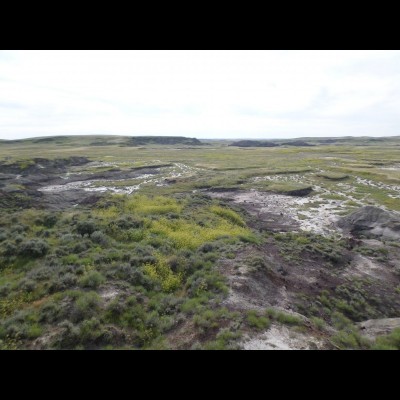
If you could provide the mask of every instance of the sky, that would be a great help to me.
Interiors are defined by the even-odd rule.
[[[285,138],[311,136],[381,136],[400,135],[400,51],[215,51],[0,51],[0,139],[14,139],[43,136],[78,134],[146,135],[175,135],[202,138]]]

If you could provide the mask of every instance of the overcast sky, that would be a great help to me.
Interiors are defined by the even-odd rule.
[[[38,136],[78,134],[169,135],[180,135],[202,138],[271,138],[309,136],[375,135],[400,135],[400,51],[0,51],[0,139],[11,139]]]

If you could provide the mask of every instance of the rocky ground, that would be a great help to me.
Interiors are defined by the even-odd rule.
[[[140,189],[142,184],[150,184],[161,186],[174,183],[177,178],[190,174],[193,169],[181,163],[167,164],[158,163],[147,166],[126,166],[122,169],[112,163],[102,162],[91,162],[83,157],[72,157],[64,159],[50,160],[35,158],[32,164],[27,166],[18,164],[0,165],[0,203],[7,207],[34,207],[49,210],[60,210],[79,205],[95,204],[100,198],[102,193],[121,193],[130,194]]]

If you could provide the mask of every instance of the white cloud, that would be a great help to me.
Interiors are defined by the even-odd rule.
[[[397,115],[400,99],[399,80],[400,52],[395,51],[74,51],[2,51],[0,55],[0,138],[10,138],[58,134],[172,134],[202,137],[290,137],[309,135],[389,135],[400,134],[398,130],[400,119]]]

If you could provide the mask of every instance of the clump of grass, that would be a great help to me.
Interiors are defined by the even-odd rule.
[[[268,329],[270,325],[270,321],[268,317],[261,315],[259,315],[256,311],[252,310],[248,312],[246,320],[249,326],[255,328],[259,330],[264,330]]]
[[[382,336],[377,338],[375,343],[372,348],[374,349],[383,350],[400,350],[400,328],[398,328],[393,330],[390,334]]]
[[[325,178],[326,179],[335,181],[347,179],[349,176],[349,175],[341,173],[335,172],[325,172],[321,173],[315,174],[319,177]]]
[[[312,323],[317,329],[322,330],[325,326],[325,321],[322,319],[318,317],[312,317],[311,320]]]
[[[223,218],[236,225],[243,227],[245,226],[245,222],[244,221],[237,213],[230,209],[218,206],[212,206],[211,208],[210,206],[210,211]]]
[[[276,321],[282,324],[287,325],[298,326],[303,325],[303,320],[299,317],[295,315],[276,310],[272,308],[269,308],[265,310],[265,316],[272,320]]]
[[[209,342],[205,344],[204,349],[207,350],[230,350],[237,349],[238,345],[235,343],[240,337],[240,332],[233,332],[228,329],[222,329],[217,335],[215,340]]]
[[[344,330],[341,330],[335,335],[331,337],[331,341],[340,349],[366,349],[370,348],[371,343],[368,339],[362,336],[354,329],[348,329]]]
[[[276,320],[281,323],[285,325],[298,325],[296,326],[302,325],[303,322],[302,319],[294,315],[282,312],[278,312],[276,315]]]
[[[105,280],[105,278],[100,272],[96,271],[90,271],[82,277],[79,281],[82,287],[85,287],[94,289],[101,285]]]

